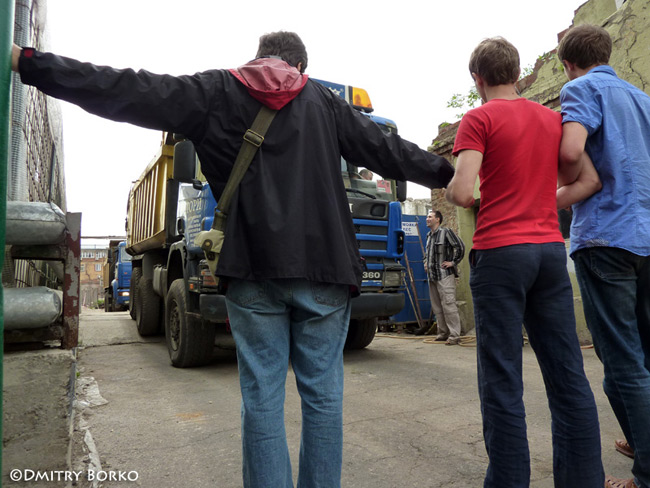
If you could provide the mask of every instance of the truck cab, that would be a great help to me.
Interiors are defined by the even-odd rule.
[[[129,309],[130,301],[130,291],[132,267],[131,256],[126,251],[126,244],[124,240],[110,240],[109,247],[106,260],[103,265],[104,301],[104,310],[107,312],[112,312]]]
[[[377,327],[377,319],[391,316],[402,310],[405,304],[403,286],[405,269],[400,262],[404,252],[404,233],[402,229],[401,201],[406,200],[406,182],[384,179],[365,168],[359,167],[341,158],[341,172],[349,203],[360,253],[364,260],[365,266],[360,296],[352,300],[351,322],[346,347],[350,349],[359,349],[367,346],[373,340]],[[315,79],[319,83],[343,98],[356,109],[376,123],[386,133],[397,133],[397,126],[393,120],[374,115],[369,95],[365,90],[356,87]]]

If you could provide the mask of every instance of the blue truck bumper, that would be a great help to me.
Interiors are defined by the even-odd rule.
[[[130,300],[130,296],[128,294],[128,289],[126,290],[118,290],[118,291],[117,295],[112,299],[115,301],[115,306],[121,308],[128,308]],[[122,294],[126,291],[126,295]]]
[[[363,293],[359,296],[352,299],[352,303],[351,319],[360,319],[376,317],[387,317],[395,314],[399,312],[404,308],[405,302],[405,298],[403,293]]]
[[[377,317],[388,317],[399,312],[404,308],[405,302],[404,294],[400,293],[364,293],[353,299],[351,303],[352,307],[351,318],[358,319]],[[205,320],[213,322],[225,322],[227,317],[227,312],[225,300],[225,296],[217,294],[201,294],[199,300],[201,317]]]

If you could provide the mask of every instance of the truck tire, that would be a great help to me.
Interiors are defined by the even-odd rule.
[[[136,323],[138,331],[141,336],[149,336],[157,334],[160,329],[160,316],[161,300],[159,296],[154,293],[152,280],[141,277],[138,283],[136,295],[137,299],[136,312]]]
[[[372,318],[368,319],[355,319],[351,320],[345,345],[345,349],[350,350],[355,350],[362,349],[369,345],[374,339],[377,328],[377,318]]]
[[[105,290],[104,297],[104,310],[105,312],[109,312],[112,311],[111,308],[110,294],[106,291]]]
[[[136,316],[136,303],[137,287],[140,279],[142,275],[142,269],[138,267],[139,268],[133,268],[132,273],[130,284],[130,290],[129,311],[131,318],[135,320]]]
[[[115,297],[115,298],[111,300],[111,312],[115,312],[119,311],[119,307],[117,303],[117,297]]]
[[[216,329],[214,325],[187,314],[187,304],[184,279],[177,279],[172,283],[167,295],[165,306],[165,335],[169,354],[173,366],[183,368],[201,366],[210,362],[214,349]]]

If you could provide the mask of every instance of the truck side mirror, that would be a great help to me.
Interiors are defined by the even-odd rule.
[[[193,143],[188,140],[184,140],[174,145],[174,157],[173,178],[181,182],[193,184],[194,188],[198,189],[202,189],[202,183],[196,179],[196,152]]]
[[[396,195],[397,201],[402,202],[406,201],[407,195],[407,182],[405,181],[396,181]]]

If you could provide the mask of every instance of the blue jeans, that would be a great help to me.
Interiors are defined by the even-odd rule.
[[[318,283],[297,279],[250,281],[232,279],[229,283],[226,299],[231,329],[236,343],[242,400],[242,428],[243,476],[245,488],[282,488],[293,487],[292,474],[284,422],[285,385],[289,361],[295,374],[302,407],[302,433],[300,450],[298,488],[340,488],[342,452],[343,349],[347,335],[350,313],[349,286]]]
[[[573,254],[588,326],[592,335],[596,351],[604,366],[604,390],[627,440],[636,452],[632,472],[639,488],[650,488],[650,257],[642,257],[618,248],[599,247],[579,250]]]
[[[601,460],[600,435],[595,401],[584,371],[582,355],[577,336],[573,305],[573,295],[566,266],[566,253],[563,243],[513,245],[487,250],[473,250],[470,254],[470,284],[474,301],[477,342],[478,381],[485,443],[489,462],[484,484],[485,488],[528,488],[530,481],[530,461],[523,398],[522,361],[522,323],[526,329],[530,343],[535,353],[544,379],[552,420],[553,466],[555,488],[601,488],[604,484],[604,474]]]

